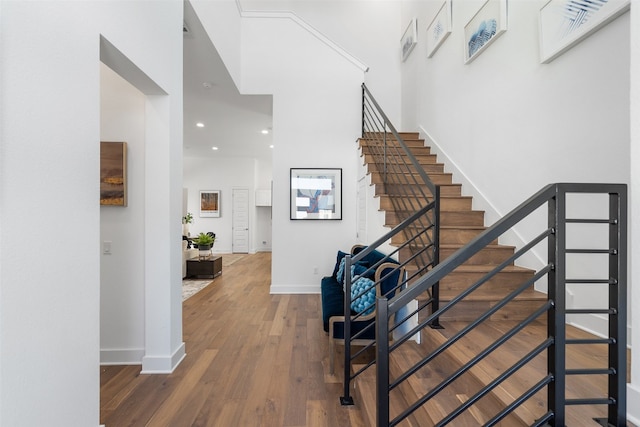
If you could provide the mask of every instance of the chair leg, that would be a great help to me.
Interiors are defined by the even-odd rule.
[[[330,335],[329,340],[329,372],[332,376],[334,373],[335,351],[335,345],[334,340]]]

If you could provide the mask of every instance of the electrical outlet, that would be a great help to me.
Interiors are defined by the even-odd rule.
[[[318,267],[314,267],[313,270],[313,274],[316,275],[318,274]]]

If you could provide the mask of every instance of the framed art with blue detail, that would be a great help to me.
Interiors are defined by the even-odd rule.
[[[436,15],[427,29],[426,45],[427,47],[427,57],[432,57],[440,46],[450,34],[452,30],[452,5],[451,0],[445,0],[438,11]]]
[[[405,30],[401,39],[400,43],[401,47],[401,51],[402,61],[404,62],[409,56],[417,43],[417,19],[413,18]]]
[[[540,52],[541,63],[548,63],[578,43],[630,9],[630,0],[550,0],[541,8],[539,18]]]
[[[502,34],[507,30],[507,0],[487,0],[473,17],[469,21],[464,28],[464,63],[468,64],[476,58]]]
[[[307,168],[290,168],[290,220],[342,220],[342,168],[319,169]]]

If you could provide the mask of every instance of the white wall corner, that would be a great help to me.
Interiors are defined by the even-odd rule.
[[[256,18],[279,19],[289,19],[294,22],[300,27],[315,37],[358,68],[364,73],[368,71],[369,67],[353,55],[322,33],[299,16],[295,12],[289,11],[244,11],[239,0],[235,0],[239,11],[242,18]]]
[[[170,356],[144,356],[142,359],[142,369],[141,374],[171,374],[186,356],[185,344],[183,341],[176,351]]]

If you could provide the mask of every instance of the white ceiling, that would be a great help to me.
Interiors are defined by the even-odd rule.
[[[189,3],[185,2],[184,20],[187,31],[184,37],[184,157],[213,157],[246,156],[271,159],[272,97],[263,95],[240,95],[223,62]],[[261,132],[266,129],[270,130],[267,136]],[[195,125],[199,122],[205,126],[200,128]],[[214,151],[214,146],[219,148]]]

